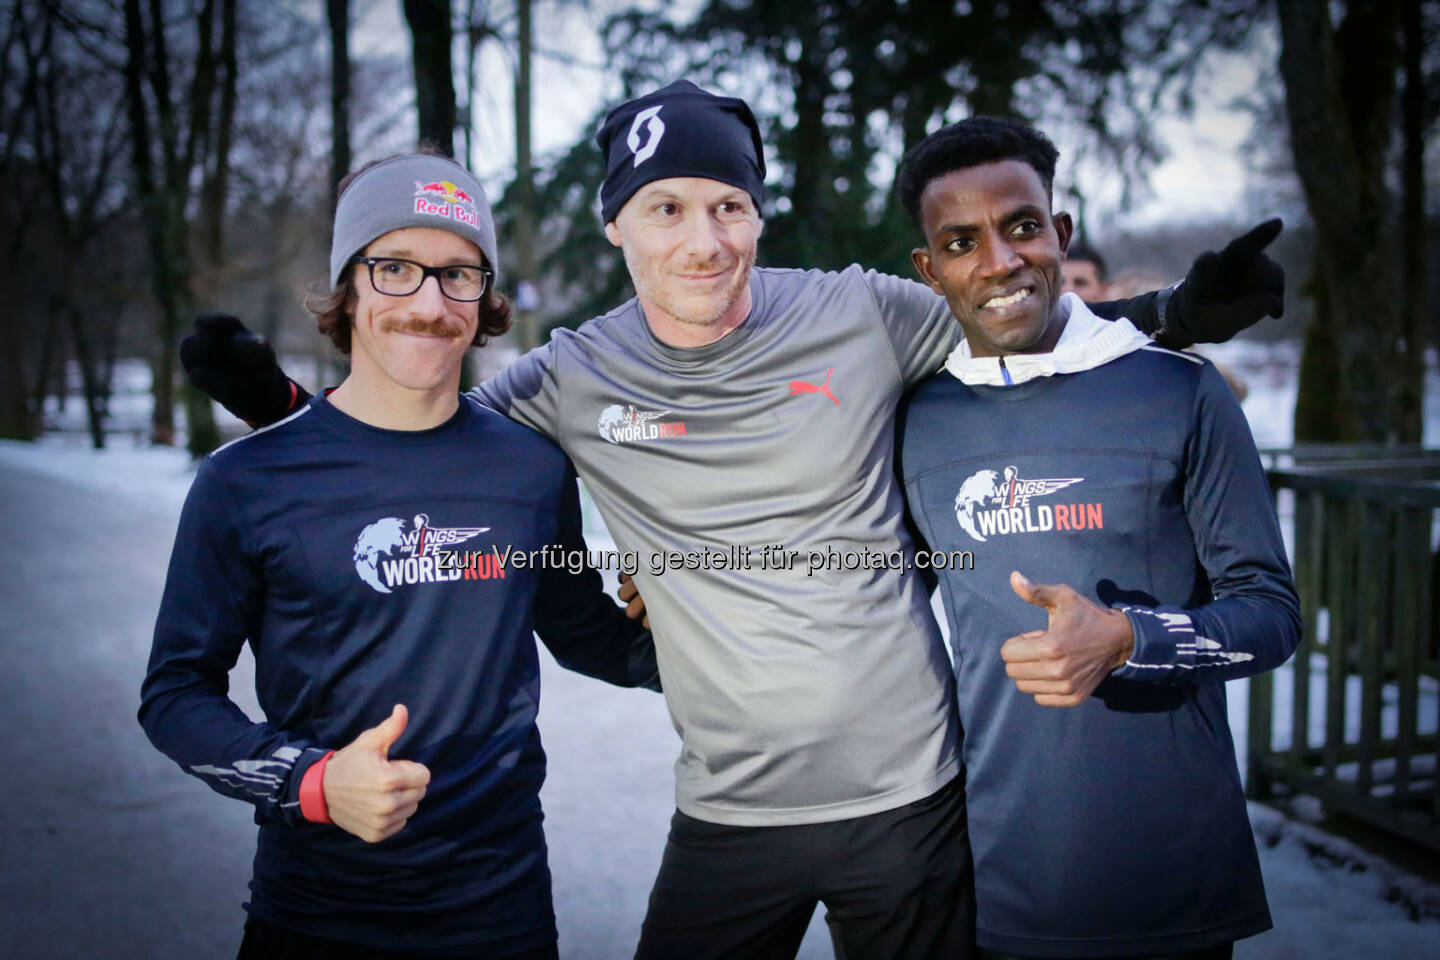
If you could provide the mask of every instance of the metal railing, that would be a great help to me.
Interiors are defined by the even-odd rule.
[[[1250,680],[1247,792],[1253,799],[1270,800],[1283,790],[1318,796],[1327,810],[1345,813],[1440,852],[1440,780],[1436,767],[1440,706],[1440,625],[1437,621],[1437,519],[1440,515],[1440,452],[1408,448],[1309,448],[1264,452],[1272,464],[1267,472],[1291,536],[1292,558],[1305,628],[1294,658],[1285,670]]]

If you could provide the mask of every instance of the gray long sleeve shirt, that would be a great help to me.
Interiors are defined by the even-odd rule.
[[[639,553],[637,581],[651,617],[667,704],[683,746],[676,764],[678,808],[699,820],[738,825],[778,825],[839,820],[885,811],[930,795],[958,772],[958,728],[951,667],[918,574],[893,569],[893,558],[911,555],[901,495],[892,474],[894,412],[902,392],[939,368],[961,333],[945,302],[917,283],[852,267],[840,273],[762,268],[752,273],[753,312],[741,326],[716,343],[693,349],[672,348],[654,337],[635,299],[573,331],[562,331],[475,391],[480,400],[551,437],[569,454],[621,550]],[[686,553],[702,568],[650,572],[655,553]]]

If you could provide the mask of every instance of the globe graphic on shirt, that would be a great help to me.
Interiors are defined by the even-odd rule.
[[[975,515],[977,508],[985,506],[986,502],[994,498],[1000,475],[994,470],[980,470],[965,481],[957,494],[954,505],[957,521],[964,531],[977,541],[987,542],[986,537],[975,527]]]
[[[392,556],[403,544],[404,521],[398,518],[386,517],[372,523],[364,528],[357,539],[354,549],[355,568],[361,579],[378,591],[384,593],[391,593],[391,589],[381,582],[378,573],[379,557]]]

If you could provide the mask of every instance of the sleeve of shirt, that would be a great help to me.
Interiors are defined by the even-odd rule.
[[[895,424],[893,471],[896,483],[905,502],[904,517],[904,526],[911,539],[912,548],[915,554],[932,552],[928,542],[910,505],[912,494],[918,498],[918,490],[913,490],[907,482],[904,460],[906,428],[914,391],[904,394],[897,408]],[[933,595],[939,586],[938,573],[928,564],[914,563],[913,556],[906,558],[912,568],[905,571],[906,575],[913,574],[919,577],[928,595]]]
[[[565,668],[621,686],[661,690],[652,632],[626,616],[623,609],[605,593],[600,574],[586,563],[582,569],[573,569],[568,563],[539,567],[534,609],[535,632],[560,664]],[[557,542],[565,557],[586,556],[576,480],[572,469],[564,483]]]
[[[471,389],[470,395],[484,405],[557,441],[559,437],[560,411],[560,394],[556,371],[558,359],[558,343],[563,337],[557,333],[549,343],[530,351],[509,365],[489,380]]]
[[[920,283],[868,270],[864,275],[898,366],[904,389],[909,389],[940,369],[961,338],[962,331],[945,300]]]
[[[1168,301],[1172,289],[1168,289],[1161,291],[1154,291],[1131,298],[1120,300],[1088,303],[1087,306],[1095,315],[1108,320],[1127,319],[1139,330],[1148,335],[1153,335],[1163,327],[1160,306],[1163,301]],[[1189,346],[1188,342],[1177,346]]]
[[[1184,683],[1219,682],[1253,675],[1276,668],[1291,656],[1299,640],[1301,625],[1298,600],[1263,468],[1240,406],[1218,372],[1208,362],[1203,366],[1194,402],[1194,423],[1186,451],[1185,509],[1198,556],[1208,576],[1214,600],[1192,609],[1169,605],[1123,608],[1130,620],[1136,641],[1133,656],[1114,675],[1140,680]]]
[[[327,752],[267,723],[254,723],[228,696],[229,674],[246,639],[258,634],[264,602],[262,573],[244,541],[236,504],[211,460],[203,461],[182,510],[141,695],[139,720],[151,742],[186,771],[222,794],[253,803],[260,821],[302,822],[298,792],[305,772]]]

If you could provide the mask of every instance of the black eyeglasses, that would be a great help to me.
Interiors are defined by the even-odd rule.
[[[390,296],[402,297],[416,293],[428,277],[435,276],[443,296],[461,302],[475,302],[483,297],[494,275],[494,270],[480,265],[454,264],[435,267],[400,258],[354,256],[351,263],[368,265],[372,288],[379,293]]]

